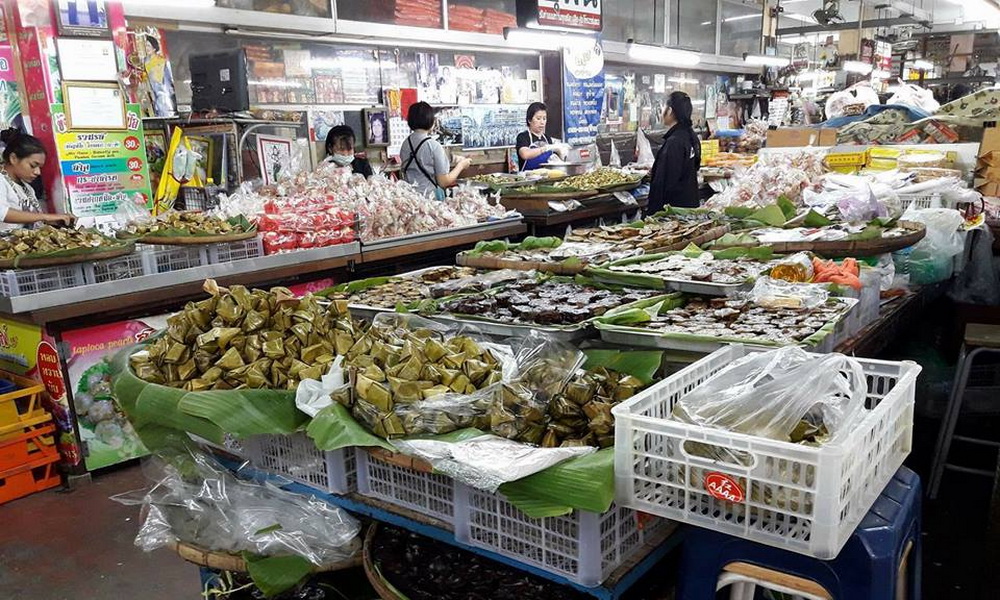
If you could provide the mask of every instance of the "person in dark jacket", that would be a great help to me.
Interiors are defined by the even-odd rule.
[[[686,93],[677,91],[670,95],[662,120],[669,128],[652,168],[648,210],[650,214],[661,211],[667,205],[690,208],[699,207],[699,196],[698,173],[701,162],[701,152],[700,141],[692,126],[692,101]]]

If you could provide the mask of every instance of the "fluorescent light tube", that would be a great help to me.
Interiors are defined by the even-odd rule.
[[[504,37],[511,44],[530,49],[557,50],[568,47],[574,47],[594,44],[597,41],[595,37],[585,35],[564,33],[553,31],[532,30],[504,28]]]
[[[910,67],[917,70],[926,71],[933,70],[934,64],[929,61],[921,59],[917,59],[910,63]]]
[[[871,74],[873,67],[871,64],[858,61],[845,61],[843,64],[843,71],[863,74]]]
[[[698,53],[684,50],[641,44],[630,42],[627,50],[629,58],[634,60],[652,62],[660,64],[669,64],[681,66],[692,66],[696,65],[700,62],[701,58]]]
[[[774,67],[784,67],[790,65],[790,59],[771,55],[765,55],[745,54],[744,57],[745,62],[749,64],[756,65]]]

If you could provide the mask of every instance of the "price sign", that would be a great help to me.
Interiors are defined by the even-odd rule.
[[[128,136],[123,143],[124,147],[129,151],[135,151],[139,149],[140,145],[139,139],[135,136]]]

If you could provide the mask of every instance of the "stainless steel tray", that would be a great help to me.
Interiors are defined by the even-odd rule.
[[[384,239],[368,242],[362,241],[362,251],[373,251],[421,242],[444,240],[449,238],[454,237],[473,231],[479,231],[488,232],[494,229],[502,229],[512,224],[520,223],[523,219],[519,216],[509,218],[490,221],[462,227]]]
[[[570,327],[561,327],[508,323],[473,319],[465,319],[459,316],[450,314],[440,314],[438,315],[424,315],[426,318],[448,324],[465,325],[476,329],[487,335],[504,338],[511,337],[523,337],[534,331],[538,331],[547,335],[556,340],[566,342],[574,342],[596,336],[596,331],[590,323],[586,323]]]
[[[731,297],[743,292],[750,290],[753,286],[752,281],[746,281],[742,283],[734,284],[726,284],[676,279],[661,278],[667,291],[676,292],[681,292],[709,296],[718,296]]]
[[[645,332],[634,329],[625,329],[613,326],[597,326],[602,341],[623,346],[664,349],[687,352],[708,354],[728,345],[739,343],[749,346],[770,349],[778,347],[750,340],[713,338],[705,337],[698,339],[693,336],[676,337],[650,330]],[[810,352],[820,353],[830,353],[846,338],[849,314],[857,308],[857,299],[841,298],[847,308],[832,321],[833,329],[829,331],[815,344],[798,344]]]

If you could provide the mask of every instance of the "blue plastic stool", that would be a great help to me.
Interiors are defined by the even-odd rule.
[[[901,467],[871,508],[835,560],[825,561],[700,528],[687,528],[685,536],[677,600],[712,600],[716,598],[717,582],[728,566],[738,563],[741,569],[747,564],[751,570],[784,575],[817,583],[835,600],[896,600],[899,570],[905,557],[909,569],[902,584],[906,586],[906,600],[920,600],[921,540],[921,485],[919,477],[909,469]]]

